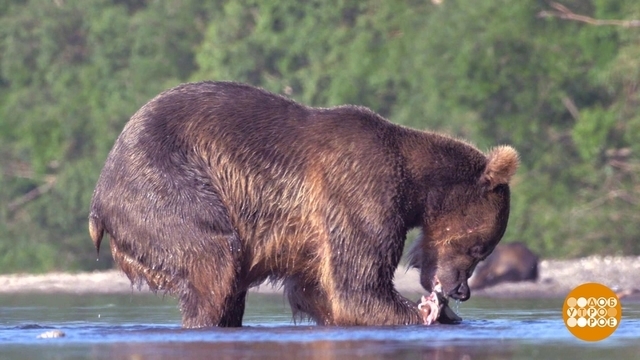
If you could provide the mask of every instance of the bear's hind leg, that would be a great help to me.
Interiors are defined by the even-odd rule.
[[[161,270],[154,269],[140,262],[136,257],[129,254],[120,248],[119,242],[115,237],[111,237],[110,246],[113,258],[117,265],[127,276],[133,285],[141,286],[145,280],[150,290],[155,291],[161,290],[170,293],[174,291],[176,280],[173,276]]]
[[[235,261],[228,247],[221,247],[214,250],[202,252],[202,255],[197,255],[190,259],[185,260],[189,265],[189,273],[184,276],[182,288],[179,292],[180,309],[182,314],[182,326],[186,328],[196,328],[218,326],[240,326],[244,309],[245,292],[237,293],[237,273],[239,264]],[[225,244],[227,240],[213,242],[219,244]],[[210,257],[215,253],[215,261]]]

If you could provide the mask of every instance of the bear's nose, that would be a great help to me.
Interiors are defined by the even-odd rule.
[[[456,300],[465,301],[469,299],[470,297],[470,289],[467,283],[465,282],[461,282],[458,286],[449,293],[449,296]]]

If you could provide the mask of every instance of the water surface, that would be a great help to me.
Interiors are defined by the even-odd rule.
[[[561,313],[563,299],[510,300],[474,298],[460,305],[458,312],[465,319],[461,325],[371,327],[320,327],[304,322],[294,323],[288,306],[282,295],[250,294],[243,328],[235,329],[218,328],[194,330],[181,329],[179,313],[175,299],[149,294],[134,293],[130,295],[46,295],[36,294],[0,295],[0,359],[204,359],[342,359],[355,358],[378,359],[497,359],[530,358],[596,359],[600,358],[633,359],[640,355],[640,303],[623,304],[623,317],[619,327],[611,337],[601,342],[589,343],[574,338],[565,328]],[[59,330],[65,333],[65,338],[37,339],[38,335],[51,330]]]

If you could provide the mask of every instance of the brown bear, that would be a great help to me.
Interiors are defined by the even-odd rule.
[[[400,260],[408,229],[421,226],[425,236],[421,248],[422,285],[430,292],[438,281],[447,296],[465,301],[470,295],[467,280],[476,264],[490,254],[507,227],[510,197],[508,182],[517,168],[518,153],[509,146],[496,147],[486,155],[464,141],[395,125],[365,107],[311,108],[255,87],[231,82],[203,82],[182,85],[159,94],[131,117],[108,156],[93,195],[89,219],[90,234],[98,251],[105,230],[109,235],[113,259],[134,283],[146,282],[150,288],[178,295],[183,327],[241,326],[247,290],[267,280],[281,281],[294,313],[303,313],[321,325],[366,325],[421,324],[425,321],[416,303],[401,296],[394,288],[393,277]]]
[[[526,245],[520,242],[511,242],[513,243],[500,244],[496,247],[490,256],[486,259],[478,264],[472,276],[469,280],[470,289],[480,289],[498,284],[504,282],[535,281],[538,279],[538,256],[533,253]]]

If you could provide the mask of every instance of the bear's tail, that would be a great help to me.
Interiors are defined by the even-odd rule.
[[[89,219],[89,232],[95,247],[98,255],[100,250],[100,246],[104,233],[104,226],[102,222],[96,217],[90,214]]]

